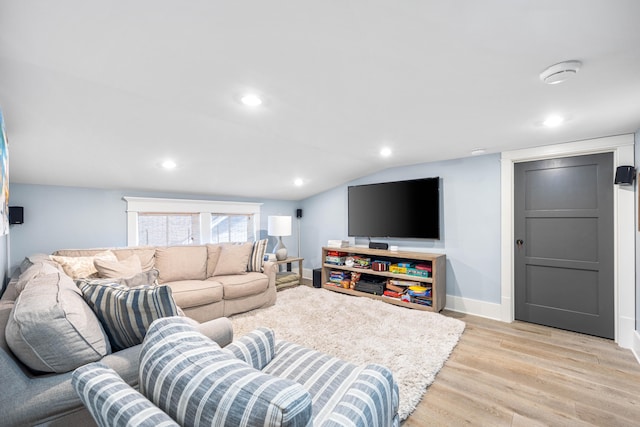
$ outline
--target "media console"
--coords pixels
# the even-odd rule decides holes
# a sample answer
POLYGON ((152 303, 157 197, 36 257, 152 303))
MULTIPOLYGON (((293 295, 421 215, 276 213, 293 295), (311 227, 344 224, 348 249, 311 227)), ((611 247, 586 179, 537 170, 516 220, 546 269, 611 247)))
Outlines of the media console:
POLYGON ((409 251, 394 251, 356 247, 336 248, 322 247, 322 264, 321 279, 322 287, 329 290, 346 294, 371 298, 395 305, 421 310, 439 312, 444 308, 446 301, 446 255, 425 253, 409 251), (355 272, 378 277, 418 282, 422 286, 431 289, 431 306, 405 301, 395 298, 363 292, 348 288, 341 287, 329 281, 332 270, 344 272, 355 272), (360 268, 353 266, 331 264, 327 262, 328 253, 336 251, 344 253, 350 256, 371 258, 372 261, 377 260, 395 263, 403 263, 426 264, 431 266, 431 273, 430 277, 393 273, 389 271, 376 271, 370 268, 360 268))

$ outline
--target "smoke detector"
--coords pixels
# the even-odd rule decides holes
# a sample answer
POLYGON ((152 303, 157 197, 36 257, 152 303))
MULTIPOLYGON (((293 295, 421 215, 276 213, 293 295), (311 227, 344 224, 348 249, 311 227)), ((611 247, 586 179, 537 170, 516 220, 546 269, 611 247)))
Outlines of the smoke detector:
POLYGON ((544 83, 551 84, 556 84, 561 83, 574 76, 579 70, 582 64, 580 61, 573 60, 559 63, 551 66, 546 69, 540 74, 540 78, 544 83))

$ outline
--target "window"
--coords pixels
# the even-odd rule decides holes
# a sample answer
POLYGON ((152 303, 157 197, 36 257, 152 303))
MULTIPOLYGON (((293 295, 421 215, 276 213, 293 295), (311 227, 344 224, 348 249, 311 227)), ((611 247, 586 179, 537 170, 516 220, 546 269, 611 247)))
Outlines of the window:
POLYGON ((237 242, 255 241, 255 236, 253 230, 253 215, 211 215, 211 243, 237 242))
POLYGON ((212 243, 254 241, 258 233, 260 221, 260 203, 207 201, 203 200, 165 199, 125 197, 127 203, 128 241, 128 246, 150 245, 155 246, 186 245, 212 243))
POLYGON ((170 214, 148 213, 138 213, 138 245, 164 246, 198 244, 200 243, 199 214, 170 214))

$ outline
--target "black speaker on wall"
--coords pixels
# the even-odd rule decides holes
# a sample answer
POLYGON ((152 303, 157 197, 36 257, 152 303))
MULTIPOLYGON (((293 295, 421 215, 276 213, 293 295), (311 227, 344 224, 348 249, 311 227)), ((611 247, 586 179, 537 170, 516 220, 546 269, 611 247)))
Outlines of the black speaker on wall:
POLYGON ((10 206, 9 209, 9 224, 23 224, 24 220, 24 208, 20 206, 10 206))
POLYGON ((296 217, 298 218, 302 218, 302 209, 297 209, 296 212, 296 217))
POLYGON ((632 185, 635 177, 635 168, 632 166, 618 166, 616 170, 615 181, 614 179, 614 184, 625 185, 632 185))

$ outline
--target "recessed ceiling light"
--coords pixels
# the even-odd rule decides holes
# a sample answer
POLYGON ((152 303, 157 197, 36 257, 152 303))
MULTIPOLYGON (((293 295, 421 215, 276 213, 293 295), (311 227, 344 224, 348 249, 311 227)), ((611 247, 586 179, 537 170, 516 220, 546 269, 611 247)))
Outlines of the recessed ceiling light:
POLYGON ((380 156, 384 157, 388 157, 391 156, 392 152, 390 148, 386 147, 385 147, 380 150, 380 156))
POLYGON ((303 179, 299 178, 296 178, 294 181, 294 185, 297 186, 302 186, 304 183, 303 179))
POLYGON ((556 127, 560 125, 564 122, 564 117, 557 115, 552 115, 548 117, 543 121, 543 125, 547 127, 556 127))
POLYGON ((241 98, 241 102, 245 105, 251 107, 256 107, 262 104, 262 100, 258 95, 254 94, 246 94, 241 98))
POLYGON ((580 61, 571 60, 559 63, 551 66, 544 70, 540 75, 540 79, 547 84, 559 84, 576 75, 582 64, 580 61))
POLYGON ((177 167, 177 165, 174 161, 170 160, 166 160, 161 164, 163 168, 168 169, 168 170, 173 169, 177 167))
POLYGON ((481 148, 476 148, 471 151, 471 155, 474 156, 481 155, 485 153, 486 151, 485 149, 481 148))

